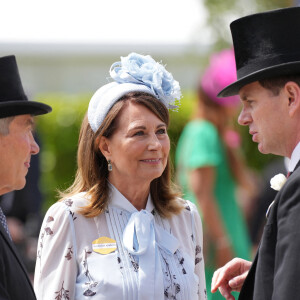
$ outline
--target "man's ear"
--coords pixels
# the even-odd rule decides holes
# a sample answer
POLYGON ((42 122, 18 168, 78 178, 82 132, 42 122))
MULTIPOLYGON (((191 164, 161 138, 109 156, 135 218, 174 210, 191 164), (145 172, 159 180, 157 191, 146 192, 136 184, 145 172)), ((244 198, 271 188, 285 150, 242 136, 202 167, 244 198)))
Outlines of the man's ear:
POLYGON ((97 138, 98 147, 99 149, 106 159, 106 160, 110 159, 111 155, 110 148, 110 143, 109 139, 103 136, 97 138))
POLYGON ((289 114, 292 118, 296 113, 300 113, 300 88, 298 84, 292 81, 290 81, 286 83, 284 87, 284 91, 288 98, 289 104, 289 109, 288 107, 289 113, 289 114))

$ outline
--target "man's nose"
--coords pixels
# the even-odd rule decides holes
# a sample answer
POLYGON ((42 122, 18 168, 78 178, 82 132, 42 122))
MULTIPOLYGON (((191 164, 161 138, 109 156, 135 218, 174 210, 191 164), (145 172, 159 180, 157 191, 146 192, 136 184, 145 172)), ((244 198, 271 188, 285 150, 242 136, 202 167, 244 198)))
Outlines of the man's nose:
POLYGON ((245 109, 242 109, 239 115, 238 119, 238 123, 243 126, 245 126, 249 125, 252 119, 251 120, 251 116, 247 111, 246 113, 245 109))
POLYGON ((34 155, 38 154, 40 150, 39 146, 36 142, 33 136, 32 135, 31 146, 31 154, 34 155))

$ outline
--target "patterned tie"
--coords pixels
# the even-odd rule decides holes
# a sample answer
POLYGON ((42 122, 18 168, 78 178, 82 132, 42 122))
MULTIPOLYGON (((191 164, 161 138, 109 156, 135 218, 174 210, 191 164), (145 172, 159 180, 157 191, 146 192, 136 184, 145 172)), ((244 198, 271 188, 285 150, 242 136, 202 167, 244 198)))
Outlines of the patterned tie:
POLYGON ((0 208, 0 222, 4 228, 10 238, 11 239, 12 239, 10 234, 8 228, 5 215, 4 214, 1 207, 0 208))

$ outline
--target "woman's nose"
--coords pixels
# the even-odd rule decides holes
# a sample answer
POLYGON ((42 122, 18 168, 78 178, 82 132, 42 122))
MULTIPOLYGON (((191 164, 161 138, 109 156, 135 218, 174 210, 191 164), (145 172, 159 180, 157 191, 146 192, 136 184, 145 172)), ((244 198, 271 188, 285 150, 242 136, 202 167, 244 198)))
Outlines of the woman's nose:
POLYGON ((162 148, 162 146, 157 136, 155 135, 157 134, 152 134, 154 135, 151 135, 149 143, 149 150, 158 150, 162 148))

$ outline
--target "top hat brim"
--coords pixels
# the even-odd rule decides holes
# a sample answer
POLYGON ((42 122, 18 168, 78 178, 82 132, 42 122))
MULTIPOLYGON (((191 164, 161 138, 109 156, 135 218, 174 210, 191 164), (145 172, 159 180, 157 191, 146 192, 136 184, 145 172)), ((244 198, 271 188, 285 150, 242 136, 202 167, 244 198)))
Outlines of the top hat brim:
POLYGON ((52 108, 46 104, 34 101, 9 101, 0 103, 0 118, 4 118, 14 116, 29 114, 34 116, 48 113, 52 111, 52 108))
POLYGON ((280 76, 291 75, 300 75, 300 61, 293 61, 295 62, 285 63, 273 66, 251 73, 239 79, 233 83, 229 85, 219 92, 218 97, 226 97, 240 94, 239 93, 239 90, 244 86, 253 82, 265 79, 269 79, 280 76))

